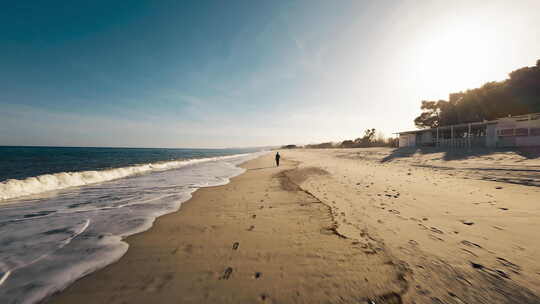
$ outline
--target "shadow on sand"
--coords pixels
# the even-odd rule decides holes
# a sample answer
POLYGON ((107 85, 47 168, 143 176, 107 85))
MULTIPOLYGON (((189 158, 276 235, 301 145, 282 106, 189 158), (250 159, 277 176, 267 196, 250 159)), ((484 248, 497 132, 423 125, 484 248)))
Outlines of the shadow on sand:
POLYGON ((400 158, 405 158, 410 157, 417 153, 423 154, 444 153, 443 160, 459 160, 471 157, 476 157, 483 156, 495 153, 513 152, 528 159, 540 158, 540 147, 531 147, 507 148, 490 149, 484 148, 462 149, 451 149, 453 150, 431 147, 415 147, 413 148, 398 148, 393 150, 391 154, 383 158, 380 162, 388 162, 400 158))

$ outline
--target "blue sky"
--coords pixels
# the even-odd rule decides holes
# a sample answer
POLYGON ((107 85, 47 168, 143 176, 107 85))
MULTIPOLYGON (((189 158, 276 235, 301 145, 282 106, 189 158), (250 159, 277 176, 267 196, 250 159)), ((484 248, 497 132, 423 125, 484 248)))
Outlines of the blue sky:
POLYGON ((502 80, 511 69, 534 64, 540 57, 540 1, 456 1, 451 4, 445 1, 245 1, 20 1, 2 5, 0 14, 0 145, 132 146, 145 147, 217 147, 271 145, 357 138, 365 128, 376 128, 388 135, 399 130, 412 128, 422 99, 445 98, 448 93, 477 86, 491 80, 502 80))

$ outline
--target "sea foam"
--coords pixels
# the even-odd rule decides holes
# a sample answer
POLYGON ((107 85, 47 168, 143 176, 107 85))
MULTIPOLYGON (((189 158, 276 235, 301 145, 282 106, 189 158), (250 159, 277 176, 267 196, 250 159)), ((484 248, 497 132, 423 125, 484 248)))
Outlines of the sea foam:
MULTIPOLYGON (((181 204, 189 199, 197 188, 227 184, 231 178, 245 172, 238 165, 265 153, 253 153, 142 165, 94 172, 99 173, 98 177, 113 181, 104 182, 85 187, 76 187, 41 197, 37 200, 33 196, 14 200, 0 206, 0 292, 0 303, 32 304, 41 302, 45 298, 64 289, 76 280, 116 261, 124 255, 129 247, 123 238, 149 229, 157 217, 179 210, 181 204), (150 174, 136 174, 150 171, 155 171, 150 174), (120 178, 132 175, 130 178, 120 178)), ((89 183, 103 181, 98 178, 80 180, 86 172, 54 174, 50 176, 75 175, 80 182, 89 183)), ((75 184, 71 183, 64 186, 68 187, 75 184)))
POLYGON ((71 187, 81 186, 108 181, 153 171, 159 171, 172 169, 204 162, 220 160, 241 156, 246 154, 236 154, 236 155, 184 160, 179 160, 146 164, 96 171, 67 172, 63 172, 52 174, 46 174, 35 177, 30 177, 22 180, 12 179, 0 182, 0 201, 16 198, 23 196, 38 194, 50 191, 65 189, 71 187))

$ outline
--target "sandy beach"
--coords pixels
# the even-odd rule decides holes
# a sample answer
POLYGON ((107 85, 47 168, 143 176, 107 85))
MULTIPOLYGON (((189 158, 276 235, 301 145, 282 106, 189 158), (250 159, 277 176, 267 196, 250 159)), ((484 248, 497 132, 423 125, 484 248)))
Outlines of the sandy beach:
POLYGON ((177 212, 158 218, 151 230, 126 238, 130 249, 119 261, 78 281, 62 292, 48 299, 47 303, 387 303, 540 303, 540 239, 537 234, 540 229, 540 160, 511 152, 466 154, 397 152, 387 148, 366 149, 282 150, 282 167, 274 167, 271 153, 242 165, 247 171, 224 186, 200 189, 177 212))

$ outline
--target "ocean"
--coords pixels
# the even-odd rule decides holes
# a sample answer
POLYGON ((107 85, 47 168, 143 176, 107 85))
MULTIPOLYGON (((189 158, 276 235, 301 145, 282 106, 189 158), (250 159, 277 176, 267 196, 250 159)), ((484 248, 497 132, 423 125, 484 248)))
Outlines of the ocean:
POLYGON ((173 149, 107 148, 24 147, 0 147, 0 303, 35 303, 67 286, 79 278, 118 260, 128 249, 128 244, 122 241, 124 237, 150 229, 156 217, 176 211, 197 188, 227 184, 230 178, 244 172, 236 165, 266 153, 257 149, 173 149))

